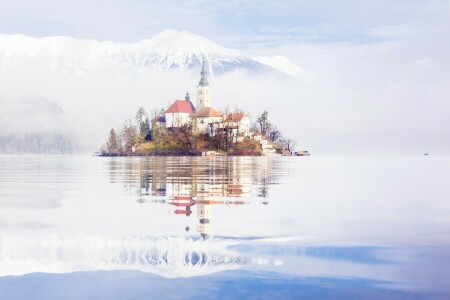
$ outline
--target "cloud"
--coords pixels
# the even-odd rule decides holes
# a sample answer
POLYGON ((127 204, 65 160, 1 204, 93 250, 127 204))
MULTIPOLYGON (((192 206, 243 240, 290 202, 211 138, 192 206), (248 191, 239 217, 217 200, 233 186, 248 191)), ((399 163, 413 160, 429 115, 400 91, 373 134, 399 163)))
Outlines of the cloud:
MULTIPOLYGON (((238 48, 248 56, 283 56, 296 65, 315 74, 315 80, 308 82, 282 78, 277 76, 255 76, 240 72, 231 72, 215 79, 213 89, 213 102, 222 107, 227 103, 237 103, 254 116, 266 109, 270 111, 271 118, 285 134, 298 140, 300 147, 323 153, 437 152, 448 153, 450 102, 447 85, 450 80, 450 45, 448 41, 450 22, 448 4, 441 1, 355 1, 233 1, 229 2, 189 1, 176 5, 171 0, 160 4, 142 1, 128 2, 123 1, 73 2, 44 0, 37 4, 24 1, 3 1, 0 11, 0 30, 4 32, 17 32, 41 36, 58 34, 121 41, 136 41, 167 28, 183 29, 204 35, 225 46, 238 48)), ((89 145, 96 145, 110 127, 119 126, 123 119, 133 115, 137 107, 165 107, 174 99, 182 97, 186 89, 193 91, 199 74, 154 73, 132 74, 116 68, 105 68, 93 75, 77 77, 68 74, 41 74, 37 72, 25 72, 0 75, 3 96, 27 99, 36 96, 58 105, 62 109, 66 127, 81 133, 89 145)))
MULTIPOLYGON (((289 57, 301 57, 294 62, 314 72, 315 78, 312 82, 280 75, 256 74, 240 71, 229 72, 212 80, 213 105, 219 108, 237 105, 252 115, 254 121, 263 110, 268 110, 270 118, 285 135, 298 141, 298 147, 317 153, 440 153, 448 153, 448 144, 450 104, 446 83, 450 81, 449 64, 445 50, 450 46, 444 43, 431 51, 424 45, 402 41, 370 44, 355 44, 303 45, 274 49, 289 57)), ((132 118, 140 105, 147 109, 167 107, 173 100, 182 98, 187 89, 193 94, 199 76, 198 72, 154 71, 135 73, 124 70, 117 66, 103 66, 95 72, 81 76, 75 73, 16 72, 0 75, 5 85, 3 93, 10 96, 19 93, 24 95, 20 101, 19 109, 7 114, 23 117, 28 114, 26 107, 40 107, 36 118, 25 122, 25 128, 38 128, 30 125, 40 123, 43 128, 59 125, 76 133, 90 150, 95 150, 105 138, 109 129, 119 127, 125 118, 132 118)))
POLYGON ((284 72, 289 75, 296 77, 300 77, 304 80, 309 81, 315 79, 315 75, 312 72, 306 71, 301 67, 291 62, 284 56, 277 55, 272 57, 266 56, 259 56, 252 58, 256 61, 273 67, 284 72))
POLYGON ((2 134, 7 133, 5 132, 18 134, 39 132, 52 130, 57 128, 64 129, 65 118, 64 111, 61 106, 57 103, 40 96, 30 95, 29 96, 16 98, 3 96, 5 97, 0 98, 0 114, 2 117, 0 120, 0 126, 2 129, 2 134))

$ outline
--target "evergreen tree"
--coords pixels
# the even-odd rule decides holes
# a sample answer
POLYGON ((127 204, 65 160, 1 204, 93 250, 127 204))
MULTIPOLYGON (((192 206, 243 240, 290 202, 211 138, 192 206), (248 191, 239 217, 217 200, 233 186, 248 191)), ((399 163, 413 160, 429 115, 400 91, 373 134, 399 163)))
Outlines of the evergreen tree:
POLYGON ((142 139, 144 139, 147 135, 150 129, 150 123, 146 112, 144 108, 142 107, 140 107, 136 114, 136 117, 137 125, 139 129, 139 133, 142 139))
POLYGON ((147 116, 144 121, 140 123, 140 134, 142 138, 145 138, 149 132, 150 130, 150 124, 149 119, 147 116))
POLYGON ((115 130, 113 129, 110 130, 109 138, 107 144, 107 150, 109 154, 118 154, 120 148, 115 130))
POLYGON ((144 120, 147 114, 144 108, 142 107, 140 107, 137 112, 136 115, 136 119, 138 124, 142 123, 144 120))

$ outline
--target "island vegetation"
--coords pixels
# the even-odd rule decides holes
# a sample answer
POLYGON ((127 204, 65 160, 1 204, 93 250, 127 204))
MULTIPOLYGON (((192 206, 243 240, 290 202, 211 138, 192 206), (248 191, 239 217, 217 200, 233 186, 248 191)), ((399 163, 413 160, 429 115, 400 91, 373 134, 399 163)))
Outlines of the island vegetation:
POLYGON ((216 131, 214 135, 198 133, 195 127, 196 121, 196 114, 191 114, 189 123, 176 128, 166 128, 157 124, 158 114, 155 108, 150 116, 142 106, 137 112, 134 118, 130 118, 124 121, 123 125, 117 129, 111 128, 107 141, 100 149, 100 154, 104 156, 188 156, 213 155, 244 156, 257 156, 266 155, 264 145, 272 151, 268 152, 274 155, 291 155, 297 143, 292 139, 284 137, 280 130, 270 122, 268 112, 264 111, 252 125, 248 136, 239 135, 228 120, 230 115, 242 113, 238 107, 230 114, 228 107, 222 117, 222 129, 216 131))

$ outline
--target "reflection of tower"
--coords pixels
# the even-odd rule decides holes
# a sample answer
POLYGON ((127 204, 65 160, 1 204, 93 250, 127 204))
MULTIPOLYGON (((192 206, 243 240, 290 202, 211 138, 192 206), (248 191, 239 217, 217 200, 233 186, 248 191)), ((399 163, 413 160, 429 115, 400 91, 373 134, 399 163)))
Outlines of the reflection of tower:
MULTIPOLYGON (((262 204, 269 204, 267 200, 269 187, 274 184, 278 160, 273 160, 262 158, 247 158, 243 157, 237 158, 217 158, 213 160, 200 160, 195 158, 175 157, 155 157, 142 160, 135 160, 127 161, 113 160, 109 161, 111 181, 116 182, 124 182, 126 187, 138 189, 139 198, 137 202, 165 203, 171 206, 174 214, 189 217, 194 212, 192 207, 197 204, 197 233, 205 239, 211 236, 211 213, 212 205, 244 205, 250 203, 243 198, 254 196, 265 198, 262 204), (142 196, 148 196, 148 199, 142 196)), ((186 226, 184 231, 192 233, 193 227, 186 226)), ((196 220, 186 219, 189 223, 196 220)))
POLYGON ((202 203, 197 203, 197 216, 199 220, 199 225, 198 223, 197 231, 199 232, 203 239, 204 239, 208 238, 210 233, 211 233, 211 226, 210 222, 211 214, 211 206, 210 204, 202 203))

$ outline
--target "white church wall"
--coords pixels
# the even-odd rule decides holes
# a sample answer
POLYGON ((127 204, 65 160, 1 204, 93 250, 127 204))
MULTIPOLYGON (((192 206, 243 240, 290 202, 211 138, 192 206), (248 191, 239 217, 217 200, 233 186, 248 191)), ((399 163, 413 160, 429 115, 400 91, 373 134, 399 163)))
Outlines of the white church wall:
POLYGON ((166 120, 166 127, 169 128, 178 128, 189 124, 190 120, 190 114, 188 113, 167 113, 165 114, 166 120))

